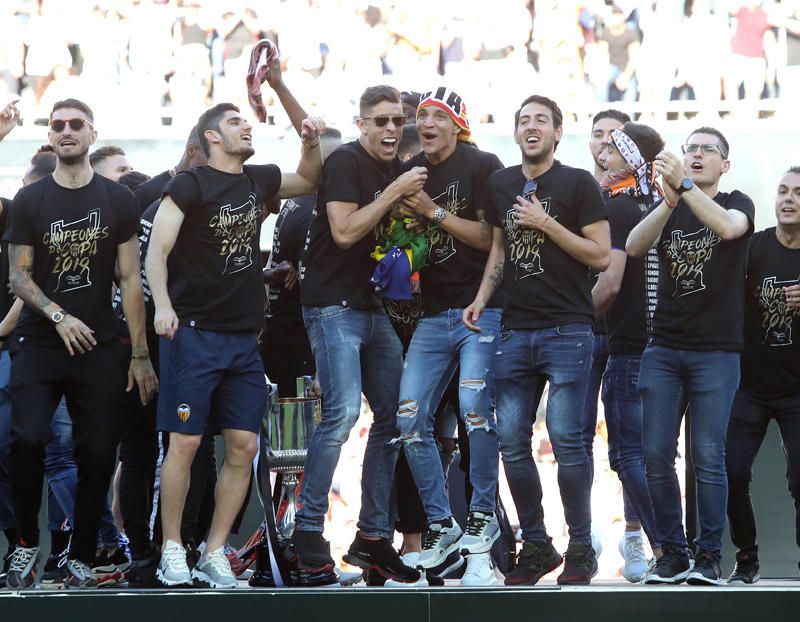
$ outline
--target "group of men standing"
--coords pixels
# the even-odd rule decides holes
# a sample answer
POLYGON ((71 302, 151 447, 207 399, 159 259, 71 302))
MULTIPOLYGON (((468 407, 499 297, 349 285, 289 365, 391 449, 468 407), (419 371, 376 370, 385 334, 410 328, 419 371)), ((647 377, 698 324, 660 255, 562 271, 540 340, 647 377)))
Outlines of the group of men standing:
POLYGON ((9 342, 12 446, 8 460, 18 538, 7 579, 12 589, 34 586, 39 552, 37 518, 50 419, 63 394, 73 423, 79 484, 66 584, 75 587, 95 587, 91 565, 122 424, 117 415, 125 381, 145 405, 158 391, 157 428, 170 436, 160 475, 162 542, 157 576, 166 585, 191 584, 195 578, 217 588, 237 585, 223 546, 248 489, 267 392, 257 338, 263 322, 264 290, 258 243, 267 201, 317 194, 299 269, 300 303, 322 397, 322 417, 309 446, 296 526, 285 556, 301 570, 329 572, 334 566, 323 532, 334 469, 366 396, 374 416, 364 456, 359 529, 344 561, 395 582, 415 583, 455 553, 467 557, 464 585, 493 584, 491 548, 498 536, 497 485, 500 456, 518 514, 524 544, 505 584, 531 585, 563 564, 558 584, 586 585, 598 571, 591 533, 592 439, 601 376, 611 463, 622 481, 626 502, 626 565, 626 579, 651 583, 718 584, 726 508, 738 554, 732 579, 752 582, 758 578, 758 555, 748 486, 752 464, 770 417, 779 419, 786 449, 790 489, 797 505, 800 494, 800 355, 791 329, 800 310, 800 169, 790 169, 779 184, 775 227, 753 235, 754 203, 740 191, 719 192, 720 179, 730 166, 728 142, 715 128, 702 127, 689 134, 681 158, 667 150, 656 131, 610 110, 595 117, 592 144, 599 180, 554 158, 564 128, 558 104, 538 94, 523 101, 513 120, 522 163, 505 169, 497 157, 474 146, 464 101, 444 86, 422 94, 414 112, 421 151, 404 163, 397 157, 406 117, 399 92, 390 86, 369 87, 361 96, 357 139, 334 150, 322 164, 320 141, 325 122, 304 114, 274 69, 271 82, 302 140, 297 172, 244 164, 253 155, 252 128, 235 106, 221 103, 199 117, 195 134, 208 163, 170 175, 149 214, 146 258, 139 254, 140 215, 132 192, 92 172, 87 151, 96 138, 91 109, 79 100, 58 101, 51 114, 49 140, 58 160, 54 174, 21 189, 10 207, 6 233, 12 291, 26 304, 9 342), (395 222, 425 233, 427 247, 421 282, 423 313, 405 354, 370 278, 376 265, 369 255, 395 222), (190 569, 180 531, 191 466, 205 433, 222 432, 227 451, 216 489, 216 507, 201 558, 190 569), (464 528, 454 519, 446 489, 446 467, 434 434, 436 409, 457 373, 459 413, 468 438, 471 497, 464 528), (531 447, 536 411, 547 386, 547 431, 555 454, 570 544, 562 557, 545 529, 541 484, 531 447), (398 451, 404 452, 428 522, 418 551, 394 549, 393 482, 398 451), (675 462, 679 430, 687 405, 691 407, 691 448, 697 481, 700 531, 693 560, 685 536, 675 462), (159 377, 154 373, 145 327, 141 261, 159 347, 159 377), (109 295, 116 283, 127 323, 129 354, 123 355, 109 295), (648 568, 641 528, 656 558, 648 568))

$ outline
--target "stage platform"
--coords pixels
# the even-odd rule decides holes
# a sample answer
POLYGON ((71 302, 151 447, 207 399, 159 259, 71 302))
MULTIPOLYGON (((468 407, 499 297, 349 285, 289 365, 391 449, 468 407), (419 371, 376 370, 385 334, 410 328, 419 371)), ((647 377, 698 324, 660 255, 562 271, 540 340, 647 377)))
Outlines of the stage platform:
POLYGON ((558 622, 586 621, 599 622, 622 622, 634 616, 643 622, 726 622, 748 620, 768 622, 800 619, 800 579, 763 579, 754 586, 724 586, 704 588, 688 586, 639 586, 617 581, 600 581, 588 587, 560 588, 551 581, 531 588, 460 588, 455 584, 437 588, 372 588, 359 584, 349 587, 254 589, 244 583, 236 590, 141 590, 107 589, 78 591, 38 590, 19 592, 0 590, 0 621, 5 622, 55 620, 62 622, 161 622, 206 621, 233 622, 269 620, 273 622, 371 620, 378 622, 472 621, 491 622, 544 620, 558 622))

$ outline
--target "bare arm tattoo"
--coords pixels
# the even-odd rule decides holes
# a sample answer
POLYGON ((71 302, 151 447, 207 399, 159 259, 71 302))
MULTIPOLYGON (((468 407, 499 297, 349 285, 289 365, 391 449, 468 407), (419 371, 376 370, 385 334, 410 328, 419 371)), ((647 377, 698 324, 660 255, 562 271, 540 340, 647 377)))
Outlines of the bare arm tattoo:
POLYGON ((489 277, 493 284, 495 289, 499 287, 503 277, 504 263, 504 259, 500 259, 495 265, 491 274, 489 277))
POLYGON ((42 291, 33 279, 34 252, 32 246, 27 245, 9 244, 10 283, 12 292, 26 304, 44 316, 48 315, 45 309, 50 305, 54 304, 42 291))

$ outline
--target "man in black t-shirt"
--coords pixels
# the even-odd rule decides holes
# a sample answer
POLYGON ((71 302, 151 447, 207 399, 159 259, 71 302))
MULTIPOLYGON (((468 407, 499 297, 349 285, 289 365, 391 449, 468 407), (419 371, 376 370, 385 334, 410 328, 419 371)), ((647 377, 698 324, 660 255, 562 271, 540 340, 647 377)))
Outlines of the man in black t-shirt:
POLYGON ((522 153, 522 164, 493 173, 488 180, 493 204, 485 216, 493 228, 493 243, 479 291, 474 302, 464 310, 463 321, 474 330, 495 289, 502 281, 505 300, 495 370, 499 443, 507 479, 518 512, 524 543, 515 569, 505 577, 508 585, 534 584, 564 561, 553 546, 544 526, 541 485, 531 449, 533 418, 547 381, 550 386, 547 407, 547 428, 558 464, 559 484, 570 536, 565 567, 558 579, 559 584, 587 584, 597 571, 597 560, 591 544, 591 466, 583 440, 582 414, 593 345, 592 325, 594 317, 590 288, 590 268, 601 271, 607 267, 610 249, 607 216, 599 186, 588 172, 563 165, 553 156, 562 134, 562 114, 555 101, 536 95, 527 98, 515 115, 515 140, 522 153))
MULTIPOLYGON (((192 576, 215 587, 235 587, 237 583, 224 552, 224 545, 251 481, 252 461, 258 446, 258 433, 267 400, 266 385, 256 339, 263 323, 264 294, 259 245, 260 226, 265 215, 261 207, 266 200, 313 193, 320 172, 319 135, 325 128, 321 119, 307 118, 298 123, 303 149, 296 173, 282 173, 276 165, 243 165, 254 153, 251 127, 233 104, 222 103, 204 112, 197 123, 198 138, 210 164, 177 174, 166 187, 155 218, 145 265, 155 308, 154 326, 160 336, 161 386, 157 418, 159 429, 170 433, 170 445, 161 470, 163 549, 157 576, 166 585, 192 584, 192 576), (189 479, 189 468, 205 431, 209 429, 213 395, 214 426, 222 430, 227 454, 216 487, 216 507, 205 552, 190 573, 181 539, 180 525, 189 479)), ((303 110, 291 96, 285 106, 292 120, 303 110)), ((269 82, 275 89, 288 94, 285 84, 269 82)))
POLYGON ((38 514, 42 486, 44 448, 50 436, 50 420, 61 395, 66 395, 73 423, 76 461, 79 469, 74 531, 67 566, 67 586, 95 587, 97 583, 89 565, 94 561, 98 526, 114 465, 119 429, 118 416, 125 374, 118 345, 115 319, 109 297, 117 263, 123 303, 129 322, 133 350, 128 373, 128 391, 137 383, 141 400, 146 403, 158 387, 146 346, 144 309, 138 263, 137 214, 134 196, 127 188, 93 173, 88 160, 88 149, 97 137, 90 108, 79 100, 69 99, 55 103, 50 119, 49 141, 59 159, 54 174, 21 189, 14 200, 4 240, 8 241, 11 285, 15 294, 25 302, 10 348, 13 361, 10 382, 12 421, 11 475, 19 542, 8 577, 8 586, 20 589, 34 585, 38 550, 38 514))
POLYGON ((745 292, 744 341, 741 363, 741 383, 734 399, 727 435, 726 466, 729 486, 727 512, 732 540, 737 548, 735 569, 727 581, 751 584, 759 579, 759 564, 755 517, 750 496, 752 467, 771 419, 778 423, 786 457, 788 486, 794 502, 796 517, 796 544, 800 544, 800 167, 791 167, 779 182, 775 206, 777 226, 754 234, 750 244, 745 292))
POLYGON ((654 246, 658 252, 659 278, 652 334, 642 357, 638 386, 643 405, 643 438, 647 479, 663 553, 653 570, 644 578, 647 583, 717 584, 721 577, 720 564, 727 494, 725 466, 725 438, 732 401, 740 379, 739 360, 742 343, 745 265, 749 240, 753 228, 754 206, 750 198, 738 191, 719 193, 720 177, 730 169, 729 146, 723 134, 714 128, 702 127, 691 133, 683 146, 684 160, 665 150, 656 157, 656 171, 662 175, 665 196, 631 232, 625 245, 628 256, 641 258, 654 246), (691 406, 691 450, 696 474, 700 531, 695 543, 698 549, 693 570, 690 565, 675 463, 680 424, 687 405, 691 406))
POLYGON ((303 569, 331 571, 334 563, 322 534, 332 478, 342 446, 360 415, 362 389, 374 413, 364 458, 362 474, 362 501, 356 537, 344 560, 363 568, 374 568, 386 577, 406 582, 416 582, 420 573, 405 566, 392 546, 393 529, 389 514, 389 498, 398 450, 388 442, 395 436, 399 381, 402 370, 402 347, 369 281, 376 264, 370 257, 391 211, 400 200, 421 190, 426 178, 425 168, 417 167, 401 174, 397 151, 405 118, 397 89, 386 86, 369 87, 360 98, 359 138, 338 148, 326 160, 301 268, 301 298, 304 320, 314 355, 322 394, 322 419, 310 442, 296 525, 289 554, 303 569))
POLYGON ((465 307, 475 298, 491 244, 491 228, 484 220, 484 210, 489 207, 488 176, 503 167, 497 156, 472 147, 465 105, 458 94, 442 86, 423 94, 417 112, 417 128, 423 151, 404 164, 407 170, 419 165, 429 171, 423 190, 403 202, 407 212, 430 222, 426 265, 421 270, 423 315, 410 342, 401 380, 397 424, 405 456, 413 474, 427 516, 428 526, 418 564, 426 569, 438 566, 453 552, 465 549, 469 554, 468 582, 489 582, 493 576, 488 560, 490 548, 501 532, 495 515, 498 457, 498 449, 494 407, 494 358, 500 330, 501 299, 494 297, 479 321, 481 333, 469 331, 460 320, 465 307), (445 478, 433 430, 434 414, 457 367, 460 371, 459 392, 460 414, 467 428, 470 445, 470 478, 473 488, 465 534, 453 518, 445 486, 445 478))

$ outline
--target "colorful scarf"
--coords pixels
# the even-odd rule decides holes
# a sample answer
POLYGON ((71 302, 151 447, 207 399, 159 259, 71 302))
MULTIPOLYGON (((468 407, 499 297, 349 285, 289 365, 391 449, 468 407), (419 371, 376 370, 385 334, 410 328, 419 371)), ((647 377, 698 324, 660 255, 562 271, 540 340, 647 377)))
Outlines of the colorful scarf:
POLYGON ((663 196, 663 192, 656 181, 657 174, 653 162, 645 162, 637 145, 627 134, 620 130, 613 130, 609 137, 628 165, 619 170, 608 173, 600 186, 612 196, 625 193, 637 198, 645 198, 648 204, 658 200, 663 196))

